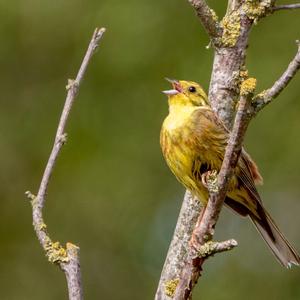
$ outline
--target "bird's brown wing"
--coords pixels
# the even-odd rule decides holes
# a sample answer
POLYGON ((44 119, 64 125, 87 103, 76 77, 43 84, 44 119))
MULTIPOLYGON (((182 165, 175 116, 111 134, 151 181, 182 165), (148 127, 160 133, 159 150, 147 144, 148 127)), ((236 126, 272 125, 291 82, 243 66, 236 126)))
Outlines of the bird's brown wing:
MULTIPOLYGON (((269 214, 264 208, 257 190, 255 184, 262 183, 262 178, 255 163, 243 148, 235 171, 234 176, 237 180, 228 192, 224 203, 243 216, 249 215, 257 229, 279 262, 284 266, 289 267, 293 264, 300 265, 300 257, 296 250, 293 248, 281 232, 269 214)), ((207 159, 213 157, 217 162, 216 166, 211 166, 218 171, 220 170, 229 136, 229 132, 226 128, 213 112, 210 108, 198 113, 198 120, 203 122, 202 126, 198 127, 202 130, 195 131, 196 135, 203 134, 209 134, 209 138, 205 139, 198 137, 198 141, 207 142, 206 147, 202 148, 206 154, 201 157, 207 159), (204 124, 208 127, 206 132, 204 124)))
MULTIPOLYGON (((224 158, 225 153, 225 149, 227 145, 229 137, 230 132, 225 125, 216 115, 209 107, 201 107, 200 109, 195 111, 193 118, 196 125, 195 127, 196 137, 198 137, 198 141, 205 144, 209 151, 215 151, 214 155, 222 162, 224 158)), ((255 184, 262 184, 263 180, 255 163, 251 158, 249 154, 243 149, 242 150, 238 164, 242 170, 241 174, 235 174, 241 176, 241 180, 255 193, 257 193, 255 186, 255 184)), ((219 171, 221 164, 217 170, 219 171)))
POLYGON ((263 183, 263 179, 259 171, 257 166, 248 153, 243 149, 242 153, 242 157, 244 162, 245 163, 248 170, 252 176, 253 180, 256 185, 262 185, 263 183))
MULTIPOLYGON (((216 169, 219 173, 221 167, 229 137, 230 132, 223 123, 209 107, 203 107, 195 111, 194 116, 196 138, 198 141, 201 164, 198 163, 194 165, 201 166, 203 170, 203 163, 206 166, 205 171, 216 169)), ((237 189, 245 191, 242 193, 238 193, 234 199, 227 197, 225 203, 235 211, 242 215, 247 215, 250 210, 255 210, 257 206, 256 202, 262 203, 254 183, 258 183, 262 182, 262 178, 255 163, 244 149, 242 149, 234 175, 236 183, 231 189, 237 189), (248 199, 248 205, 244 199, 240 199, 243 193, 248 194, 244 196, 248 199)))
POLYGON ((247 191, 252 199, 254 199, 259 202, 261 202, 261 200, 258 192, 256 188, 253 174, 251 170, 251 165, 255 165, 256 166, 244 149, 243 148, 238 162, 238 172, 236 175, 240 181, 241 181, 243 186, 247 191))
POLYGON ((211 170, 213 169, 218 171, 220 170, 229 136, 229 132, 223 124, 211 109, 212 108, 206 107, 201 107, 194 111, 192 118, 193 128, 193 138, 195 141, 195 146, 196 148, 202 163, 206 163, 206 164, 211 167, 206 170, 211 170))

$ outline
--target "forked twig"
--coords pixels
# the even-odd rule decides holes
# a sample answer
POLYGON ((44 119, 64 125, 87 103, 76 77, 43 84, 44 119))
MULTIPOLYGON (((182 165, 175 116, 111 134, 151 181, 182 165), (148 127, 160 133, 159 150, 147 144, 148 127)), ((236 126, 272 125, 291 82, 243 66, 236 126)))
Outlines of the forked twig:
POLYGON ((66 141, 67 137, 65 129, 69 114, 71 109, 90 60, 99 44, 105 30, 105 28, 100 29, 96 28, 93 35, 75 80, 69 80, 66 88, 68 92, 57 130, 53 147, 44 172, 37 195, 36 197, 29 191, 26 192, 27 197, 31 200, 34 230, 41 245, 45 252, 47 257, 50 262, 58 264, 65 274, 67 279, 69 298, 71 300, 79 300, 83 299, 79 255, 79 247, 67 242, 65 249, 59 242, 53 242, 48 234, 47 227, 43 218, 43 209, 45 202, 45 198, 50 178, 52 173, 58 156, 63 145, 66 141))

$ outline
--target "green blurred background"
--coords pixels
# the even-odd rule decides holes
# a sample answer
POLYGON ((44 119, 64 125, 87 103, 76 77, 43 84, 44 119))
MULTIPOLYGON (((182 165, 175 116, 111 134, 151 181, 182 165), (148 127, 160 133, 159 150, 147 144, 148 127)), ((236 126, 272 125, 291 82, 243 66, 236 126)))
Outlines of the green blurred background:
MULTIPOLYGON (((12 0, 0 2, 0 64, 1 68, 0 151, 1 162, 0 181, 0 298, 5 300, 26 299, 67 299, 64 275, 55 266, 48 264, 33 232, 30 205, 23 193, 28 189, 35 193, 51 148, 55 131, 66 93, 64 88, 68 78, 74 78, 95 26, 106 26, 107 30, 98 52, 91 63, 72 112, 67 130, 69 139, 61 154, 50 185, 45 212, 46 222, 53 238, 62 242, 71 241, 80 246, 85 299, 153 299, 160 273, 185 191, 171 174, 162 158, 159 145, 159 132, 162 121, 167 112, 166 98, 160 91, 170 87, 164 80, 164 76, 199 81, 207 89, 209 83, 213 52, 204 48, 209 41, 192 9, 186 0, 169 1, 123 0, 58 1, 12 0)), ((260 190, 266 206, 293 244, 300 250, 300 171, 300 92, 298 75, 280 97, 253 121, 247 135, 246 146, 259 165, 266 183, 260 190)), ((300 269, 285 270, 274 259, 249 221, 224 210, 217 228, 217 239, 236 237, 240 246, 229 254, 216 256, 205 264, 205 272, 195 292, 195 299, 300 299, 300 269)), ((247 61, 250 74, 258 78, 258 91, 269 87, 283 71, 296 52, 295 40, 300 38, 300 11, 282 11, 261 21, 252 31, 247 61)), ((211 4, 220 15, 224 12, 226 1, 211 0, 211 4)))

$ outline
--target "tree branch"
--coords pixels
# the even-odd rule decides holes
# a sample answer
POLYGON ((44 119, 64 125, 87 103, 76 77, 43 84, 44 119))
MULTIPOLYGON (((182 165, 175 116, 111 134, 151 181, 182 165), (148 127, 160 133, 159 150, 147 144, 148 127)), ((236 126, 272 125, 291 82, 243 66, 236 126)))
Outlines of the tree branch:
POLYGON ((228 15, 239 8, 243 3, 244 0, 228 0, 227 10, 226 11, 226 15, 228 15))
POLYGON ((169 299, 173 292, 167 292, 170 285, 170 283, 178 282, 184 263, 187 258, 189 247, 189 242, 196 223, 197 222, 197 218, 202 208, 201 202, 194 198, 189 191, 186 191, 183 201, 182 207, 179 216, 173 237, 173 238, 168 251, 167 258, 164 265, 161 276, 157 291, 155 296, 155 300, 169 299))
POLYGON ((276 81, 272 87, 266 90, 259 94, 255 97, 255 101, 253 102, 254 112, 257 113, 267 105, 281 93, 289 83, 296 74, 300 68, 300 42, 298 41, 297 40, 298 50, 295 56, 285 71, 280 78, 276 81))
POLYGON ((222 33, 222 29, 217 19, 218 19, 216 14, 207 4, 205 0, 188 0, 191 5, 192 5, 201 21, 201 22, 207 33, 214 43, 216 39, 221 37, 222 33))
POLYGON ((67 136, 65 132, 65 128, 71 108, 73 104, 86 70, 91 58, 99 44, 105 29, 103 28, 100 29, 96 28, 93 35, 75 80, 69 80, 68 84, 66 88, 68 92, 57 130, 53 147, 44 172, 40 185, 37 196, 35 196, 29 191, 26 192, 27 197, 31 200, 33 219, 33 225, 38 239, 50 262, 58 264, 64 272, 66 276, 68 286, 69 298, 71 300, 79 300, 83 299, 79 258, 79 248, 67 242, 66 249, 58 242, 53 242, 50 237, 47 231, 47 227, 44 221, 42 212, 45 202, 45 197, 50 178, 52 173, 59 153, 63 145, 66 141, 67 136))
MULTIPOLYGON (((213 236, 215 225, 226 194, 227 185, 234 166, 237 162, 243 137, 250 119, 255 113, 255 108, 249 104, 254 90, 247 90, 247 85, 240 84, 248 77, 245 62, 249 34, 253 23, 268 15, 274 5, 275 0, 252 1, 238 0, 229 0, 226 14, 222 21, 217 24, 221 28, 211 34, 210 28, 212 16, 208 17, 208 26, 205 19, 205 11, 209 15, 208 9, 210 9, 204 1, 189 1, 196 10, 205 29, 213 40, 215 48, 215 53, 208 97, 212 108, 228 129, 232 127, 232 123, 237 100, 240 96, 239 111, 236 115, 234 129, 231 134, 222 168, 216 180, 218 193, 209 188, 210 194, 208 205, 206 209, 201 211, 199 217, 199 210, 188 209, 192 202, 185 196, 178 220, 173 239, 170 246, 155 299, 160 300, 181 299, 190 299, 192 290, 196 283, 202 269, 202 265, 205 259, 198 253, 202 245, 213 236), (195 228, 193 235, 198 243, 192 243, 193 247, 187 248, 186 239, 181 243, 173 241, 179 234, 184 235, 179 231, 185 229, 183 218, 186 214, 195 228), (173 259, 180 262, 175 264, 170 263, 173 259), (165 289, 165 293, 163 293, 162 285, 165 289), (197 224, 194 221, 198 218, 197 224)), ((187 230, 186 235, 190 237, 191 231, 187 230)))
MULTIPOLYGON (((209 99, 212 107, 222 121, 230 128, 232 123, 236 101, 238 97, 239 93, 238 85, 241 71, 245 64, 246 50, 248 43, 248 37, 253 20, 248 18, 247 14, 242 11, 241 0, 231 0, 232 3, 229 5, 228 14, 231 15, 231 9, 237 9, 237 14, 233 17, 228 16, 227 23, 229 27, 238 28, 241 23, 239 32, 232 41, 231 46, 220 45, 216 47, 211 80, 209 91, 209 99)), ((189 246, 185 239, 181 242, 173 243, 174 239, 179 235, 184 235, 179 231, 187 229, 183 221, 185 216, 188 216, 190 220, 193 220, 190 226, 194 228, 201 209, 196 210, 190 209, 191 202, 185 195, 175 231, 161 276, 156 296, 156 300, 170 300, 169 294, 163 293, 166 284, 177 278, 177 274, 181 274, 186 262, 187 252, 189 246), (170 263, 174 259, 181 262, 177 264, 169 267, 170 263), (187 249, 183 254, 182 249, 187 249)), ((186 230, 185 233, 188 237, 188 241, 191 237, 192 230, 186 230)))
POLYGON ((216 48, 215 52, 208 97, 212 107, 218 116, 228 128, 232 128, 232 124, 234 119, 234 113, 239 93, 239 88, 240 72, 244 69, 245 65, 246 52, 248 44, 248 38, 253 23, 253 19, 250 19, 244 11, 243 6, 239 6, 239 8, 233 12, 228 11, 229 14, 224 17, 223 21, 228 29, 223 31, 222 40, 223 46, 216 48))
POLYGON ((190 299, 192 291, 197 282, 202 270, 202 265, 207 257, 203 257, 199 258, 198 252, 205 243, 211 240, 214 234, 214 229, 218 219, 227 191, 229 182, 231 178, 239 157, 242 147, 243 138, 248 126, 251 116, 249 109, 251 106, 251 101, 256 83, 255 79, 250 78, 244 82, 245 88, 241 88, 241 95, 238 110, 236 115, 232 132, 231 132, 221 169, 217 178, 217 187, 209 190, 210 197, 207 205, 202 214, 200 214, 198 221, 193 233, 192 249, 190 251, 189 256, 177 287, 174 300, 190 299))
POLYGON ((272 8, 272 11, 287 10, 299 9, 300 7, 300 3, 298 3, 296 4, 279 5, 275 6, 272 8))

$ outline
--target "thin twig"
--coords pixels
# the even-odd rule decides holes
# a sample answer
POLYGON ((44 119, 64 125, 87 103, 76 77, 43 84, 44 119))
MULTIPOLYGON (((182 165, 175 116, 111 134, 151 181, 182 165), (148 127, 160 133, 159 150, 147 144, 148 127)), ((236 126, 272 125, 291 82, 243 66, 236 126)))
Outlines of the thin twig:
POLYGON ((235 11, 243 4, 243 0, 228 0, 227 8, 226 13, 226 15, 230 15, 233 11, 235 11))
MULTIPOLYGON (((197 239, 197 244, 200 246, 211 240, 214 234, 214 229, 220 213, 228 188, 228 184, 238 160, 242 147, 243 138, 249 123, 251 115, 248 111, 249 110, 254 89, 241 95, 238 110, 235 119, 233 128, 227 145, 223 162, 217 180, 217 191, 209 191, 210 195, 208 203, 203 213, 199 217, 199 219, 193 233, 193 237, 197 239)), ((174 300, 190 299, 192 291, 198 280, 199 276, 201 276, 202 266, 206 258, 200 258, 195 252, 197 253, 197 249, 191 249, 189 257, 182 274, 174 296, 174 300)), ((255 80, 251 78, 247 80, 255 80)))
POLYGON ((300 3, 296 3, 298 4, 293 4, 281 5, 277 5, 272 7, 272 11, 287 10, 299 9, 300 7, 300 3))
POLYGON ((68 286, 69 298, 71 300, 79 300, 83 299, 80 268, 79 255, 79 248, 72 244, 68 243, 65 248, 58 242, 53 242, 50 237, 47 231, 47 227, 45 224, 42 211, 45 203, 45 197, 50 178, 52 173, 59 153, 63 145, 66 141, 66 137, 65 128, 71 108, 73 104, 86 70, 91 58, 95 52, 103 35, 105 28, 100 29, 96 28, 93 35, 75 80, 69 80, 68 84, 66 88, 68 92, 57 130, 53 147, 44 172, 40 185, 37 196, 35 196, 27 190, 26 195, 31 200, 32 206, 33 224, 37 237, 47 256, 50 262, 57 263, 64 272, 66 276, 68 286))
POLYGON ((218 253, 225 252, 231 250, 238 245, 237 241, 233 239, 231 239, 229 240, 224 241, 220 242, 216 242, 210 241, 201 246, 197 249, 198 255, 201 258, 207 258, 214 255, 218 253))
POLYGON ((272 87, 266 90, 259 94, 255 97, 255 100, 252 105, 253 105, 255 113, 257 113, 267 105, 281 93, 289 83, 296 74, 300 68, 300 42, 298 41, 297 40, 298 50, 295 56, 285 71, 280 78, 276 81, 272 87))
POLYGON ((218 38, 221 37, 222 33, 222 29, 217 19, 217 15, 216 14, 207 4, 205 0, 188 0, 191 5, 192 5, 201 21, 202 24, 209 36, 213 41, 218 38))

